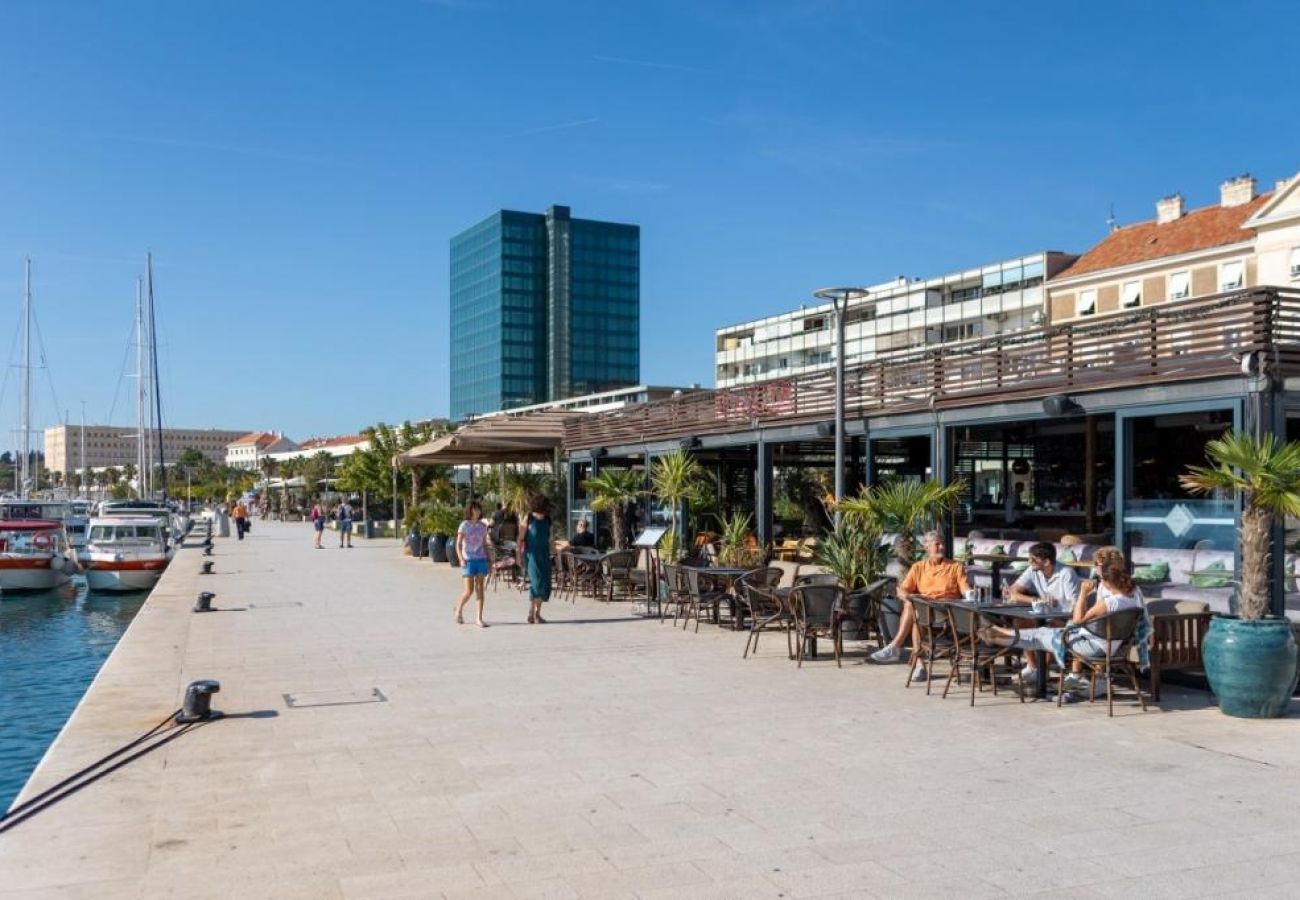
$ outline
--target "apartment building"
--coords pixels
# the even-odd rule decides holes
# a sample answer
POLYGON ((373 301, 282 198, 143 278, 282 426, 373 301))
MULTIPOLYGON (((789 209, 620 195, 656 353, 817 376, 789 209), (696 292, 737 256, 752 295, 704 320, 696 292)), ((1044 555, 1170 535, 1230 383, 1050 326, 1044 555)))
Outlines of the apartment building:
MULTIPOLYGON (((865 298, 849 302, 845 322, 845 361, 851 366, 888 354, 994 335, 1041 323, 1046 318, 1045 282, 1067 268, 1078 257, 1057 251, 1046 251, 927 279, 903 277, 867 288, 865 298)), ((836 340, 833 304, 803 305, 797 310, 720 329, 716 332, 716 383, 719 388, 816 371, 833 365, 836 340)))
MULTIPOLYGON (((120 427, 101 425, 58 425, 44 429, 45 464, 49 470, 64 473, 76 471, 82 467, 82 450, 84 437, 85 467, 92 469, 123 466, 137 463, 137 429, 133 427, 120 427)), ((186 449, 197 450, 216 464, 224 463, 227 445, 247 432, 242 430, 198 429, 162 429, 163 451, 168 462, 173 461, 186 449)))
POLYGON ((1048 283, 1051 322, 1058 323, 1122 314, 1148 307, 1264 285, 1283 287, 1300 285, 1300 178, 1279 181, 1271 192, 1258 194, 1256 180, 1248 174, 1221 183, 1219 204, 1188 211, 1180 194, 1158 200, 1155 219, 1117 228, 1048 283))
POLYGON ((277 432, 256 432, 243 434, 226 446, 224 462, 229 467, 255 470, 260 469, 262 460, 275 454, 298 450, 298 445, 277 432))

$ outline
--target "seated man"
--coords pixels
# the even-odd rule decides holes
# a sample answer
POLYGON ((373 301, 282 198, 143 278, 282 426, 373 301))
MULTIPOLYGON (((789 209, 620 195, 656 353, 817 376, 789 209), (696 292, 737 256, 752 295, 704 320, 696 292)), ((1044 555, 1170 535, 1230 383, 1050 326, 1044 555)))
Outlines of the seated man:
MULTIPOLYGON (((1040 542, 1032 545, 1028 551, 1028 567, 1006 591, 1007 601, 1031 602, 1037 600, 1049 602, 1062 611, 1071 610, 1078 596, 1080 579, 1072 567, 1057 564, 1055 547, 1052 543, 1040 542)), ((1021 674, 1025 682, 1037 677, 1037 668, 1040 661, 1038 651, 1026 651, 1026 665, 1021 674)))
POLYGON ((580 519, 576 524, 574 533, 569 542, 569 547, 595 548, 595 536, 590 531, 586 519, 580 519))
MULTIPOLYGON (((944 539, 938 531, 929 531, 923 537, 922 542, 928 558, 912 565, 897 591, 898 598, 904 602, 898 633, 890 644, 872 654, 871 660, 878 663, 900 663, 902 645, 909 640, 914 653, 919 648, 919 634, 915 627, 915 614, 910 600, 914 597, 932 600, 961 600, 969 587, 965 569, 962 564, 946 558, 944 539)), ((928 674, 923 666, 917 666, 913 676, 913 681, 926 681, 928 674)))

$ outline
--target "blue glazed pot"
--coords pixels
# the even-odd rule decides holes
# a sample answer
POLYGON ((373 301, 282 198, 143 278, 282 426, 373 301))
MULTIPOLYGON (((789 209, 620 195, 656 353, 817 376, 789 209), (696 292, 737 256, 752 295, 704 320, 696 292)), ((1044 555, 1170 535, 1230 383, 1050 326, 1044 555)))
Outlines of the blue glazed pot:
POLYGON ((1257 718, 1279 717, 1285 714, 1291 695, 1297 685, 1297 649, 1288 620, 1277 618, 1246 621, 1233 616, 1215 616, 1204 639, 1202 657, 1208 680, 1223 713, 1236 717, 1257 718))

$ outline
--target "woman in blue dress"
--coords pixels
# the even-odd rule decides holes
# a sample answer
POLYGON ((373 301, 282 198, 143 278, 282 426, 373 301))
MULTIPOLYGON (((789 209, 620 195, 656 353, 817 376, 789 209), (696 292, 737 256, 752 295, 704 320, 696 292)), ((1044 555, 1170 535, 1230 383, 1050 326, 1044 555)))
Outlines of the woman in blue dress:
POLYGON ((522 555, 525 562, 531 603, 528 621, 531 625, 546 623, 541 614, 542 603, 549 601, 551 590, 551 533, 550 502, 545 496, 539 494, 533 499, 526 526, 521 536, 523 541, 522 555))

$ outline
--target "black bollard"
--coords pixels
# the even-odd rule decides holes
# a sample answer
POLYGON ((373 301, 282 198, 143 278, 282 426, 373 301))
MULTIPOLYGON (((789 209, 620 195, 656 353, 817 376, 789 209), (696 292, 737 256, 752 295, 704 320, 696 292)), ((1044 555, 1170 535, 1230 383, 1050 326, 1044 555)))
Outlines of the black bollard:
POLYGON ((183 724, 216 719, 222 717, 223 713, 210 709, 211 695, 220 691, 220 683, 215 680, 198 680, 190 683, 187 687, 181 711, 174 717, 177 723, 183 724))
POLYGON ((204 545, 203 556, 213 556, 213 549, 211 545, 204 545))
POLYGON ((215 593, 205 591, 199 593, 193 610, 195 613, 212 611, 211 602, 215 597, 215 593))
POLYGON ((202 564, 201 575, 210 575, 214 574, 212 570, 214 563, 211 561, 203 561, 202 564))

